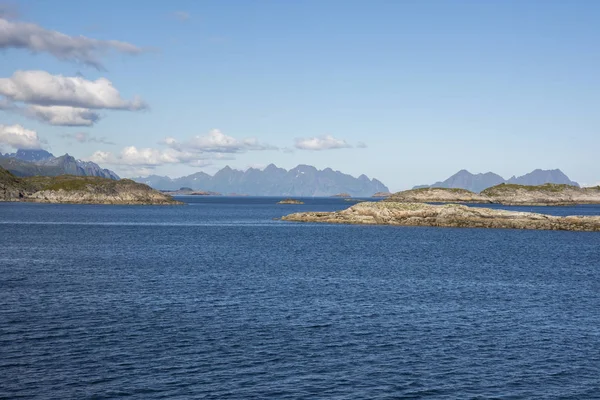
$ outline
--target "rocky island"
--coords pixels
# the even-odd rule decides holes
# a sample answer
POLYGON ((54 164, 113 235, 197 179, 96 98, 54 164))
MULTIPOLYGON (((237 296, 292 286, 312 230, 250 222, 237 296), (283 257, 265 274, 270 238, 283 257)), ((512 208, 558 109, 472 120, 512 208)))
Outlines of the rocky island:
POLYGON ((167 205, 182 204, 171 197, 153 189, 146 185, 127 179, 116 180, 98 177, 64 175, 51 177, 47 176, 35 176, 23 178, 19 178, 0 167, 0 201, 19 201, 49 203, 92 204, 126 204, 167 205))
POLYGON ((385 198, 390 196, 393 194, 390 192, 379 192, 375 193, 370 197, 375 198, 385 198))
POLYGON ((335 223, 340 224, 359 224, 382 225, 443 227, 528 229, 539 230, 598 231, 600 231, 600 216, 574 216, 560 217, 528 212, 519 212, 467 206, 458 204, 434 205, 419 203, 383 202, 365 202, 357 204, 345 210, 334 212, 311 212, 295 213, 281 218, 285 221, 335 223))
POLYGON ((539 206, 553 205, 600 204, 600 187, 584 188, 563 184, 547 184, 536 186, 531 186, 501 183, 502 184, 489 188, 478 194, 465 189, 449 188, 421 188, 408 190, 396 193, 382 200, 389 202, 427 203, 468 203, 514 205, 539 206))
POLYGON ((465 189, 445 188, 421 188, 417 189, 413 189, 396 193, 384 199, 383 201, 390 202, 428 203, 485 203, 493 203, 492 199, 486 196, 474 193, 465 189))
POLYGON ((304 202, 296 199, 294 199, 288 198, 290 199, 285 199, 278 202, 277 204, 294 205, 300 205, 304 204, 304 202))
POLYGON ((547 184, 536 186, 531 186, 512 184, 501 184, 482 191, 481 195, 490 198, 496 203, 507 205, 528 205, 535 206, 558 205, 593 204, 600 204, 600 186, 587 188, 582 188, 575 186, 564 184, 547 184))

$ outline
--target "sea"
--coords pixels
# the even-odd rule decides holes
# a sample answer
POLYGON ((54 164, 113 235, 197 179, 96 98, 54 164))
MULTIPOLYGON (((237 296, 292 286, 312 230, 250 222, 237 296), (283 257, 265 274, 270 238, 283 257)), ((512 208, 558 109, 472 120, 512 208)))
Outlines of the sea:
MULTIPOLYGON (((277 205, 278 197, 180 197, 186 206, 127 206, 0 203, 0 398, 7 399, 589 399, 600 398, 600 233, 553 231, 341 225, 284 222, 277 219, 291 212, 340 210, 353 204, 338 198, 307 198, 304 205, 277 205)), ((600 206, 566 207, 505 207, 514 210, 533 211, 559 215, 600 215, 600 206)))

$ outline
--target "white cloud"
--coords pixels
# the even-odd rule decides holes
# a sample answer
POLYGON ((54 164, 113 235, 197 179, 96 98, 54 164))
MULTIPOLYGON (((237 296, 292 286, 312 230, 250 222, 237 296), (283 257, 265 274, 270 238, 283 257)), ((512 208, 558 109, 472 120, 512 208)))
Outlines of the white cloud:
POLYGON ((60 32, 46 29, 36 24, 8 20, 0 15, 0 49, 14 48, 27 49, 34 53, 47 52, 61 60, 73 61, 92 66, 98 69, 103 69, 100 58, 111 51, 132 55, 140 54, 144 50, 130 43, 114 40, 99 40, 81 36, 70 36, 60 32))
POLYGON ((296 139, 295 146, 297 149, 304 150, 317 150, 315 151, 325 150, 347 148, 353 147, 345 141, 334 137, 330 135, 323 135, 323 136, 307 138, 300 138, 296 139))
POLYGON ((200 157, 196 154, 178 151, 173 149, 162 150, 150 148, 138 148, 134 146, 130 146, 122 149, 118 155, 111 152, 97 151, 87 160, 98 163, 135 167, 153 168, 164 165, 171 164, 185 164, 190 166, 199 167, 210 165, 210 161, 200 157))
POLYGON ((100 78, 94 81, 87 80, 82 77, 67 77, 60 75, 52 75, 45 71, 17 71, 9 78, 0 78, 0 94, 14 102, 20 102, 42 106, 67 106, 81 108, 102 109, 137 110, 148 108, 146 104, 139 97, 132 100, 124 100, 118 91, 107 78, 100 78))
POLYGON ((86 132, 79 132, 72 134, 64 134, 60 136, 67 139, 72 139, 80 143, 94 143, 110 145, 115 145, 115 143, 110 141, 104 137, 97 137, 93 136, 86 132))
POLYGON ((368 147, 366 143, 362 142, 358 142, 356 147, 359 148, 364 149, 362 148, 366 148, 368 147))
POLYGON ((29 130, 18 124, 14 125, 0 125, 0 144, 7 145, 16 149, 41 149, 41 142, 36 132, 32 130, 29 130))
POLYGON ((260 143, 256 138, 248 138, 240 140, 224 134, 219 129, 213 129, 206 135, 202 136, 198 135, 184 142, 178 142, 175 138, 169 137, 165 138, 163 143, 173 149, 181 151, 186 151, 198 153, 206 152, 215 153, 240 153, 248 151, 273 150, 278 148, 267 144, 260 143))
POLYGON ((90 126, 96 123, 101 117, 99 113, 86 108, 63 106, 47 106, 31 105, 23 109, 21 113, 27 116, 52 125, 67 126, 90 126))

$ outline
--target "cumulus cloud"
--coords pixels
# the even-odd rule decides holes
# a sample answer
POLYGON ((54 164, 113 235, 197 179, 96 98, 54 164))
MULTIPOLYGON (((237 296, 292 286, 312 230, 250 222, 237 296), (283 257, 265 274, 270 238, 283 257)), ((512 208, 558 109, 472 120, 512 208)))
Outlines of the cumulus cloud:
POLYGON ((173 149, 180 151, 186 151, 198 153, 206 152, 219 153, 240 153, 248 151, 275 150, 277 147, 262 143, 255 138, 238 139, 224 134, 219 129, 213 129, 208 134, 203 136, 199 135, 192 138, 184 142, 179 142, 174 138, 168 137, 164 140, 164 144, 173 149))
POLYGON ((32 105, 22 109, 22 114, 46 123, 51 125, 68 126, 90 126, 96 123, 101 117, 99 113, 85 108, 62 106, 44 106, 32 105))
POLYGON ((138 148, 134 146, 129 146, 122 149, 120 153, 116 154, 111 152, 97 151, 89 157, 89 161, 107 164, 134 167, 154 168, 160 166, 170 164, 185 164, 190 166, 199 167, 210 165, 210 161, 197 155, 192 153, 179 151, 172 149, 167 149, 163 150, 150 148, 138 148))
POLYGON ((70 36, 63 33, 47 29, 35 24, 9 20, 0 14, 0 49, 16 48, 21 49, 26 49, 34 53, 39 53, 43 52, 51 54, 61 60, 73 61, 92 66, 98 69, 103 69, 100 59, 111 51, 131 55, 141 54, 144 50, 130 43, 114 40, 99 40, 81 36, 70 36))
POLYGON ((80 143, 93 143, 109 145, 115 145, 115 143, 110 141, 104 137, 97 137, 93 136, 88 133, 84 132, 79 132, 72 134, 65 134, 61 135, 61 137, 74 140, 80 143))
POLYGON ((296 139, 295 146, 297 149, 304 150, 317 150, 315 151, 348 148, 353 147, 345 141, 334 137, 330 135, 323 135, 323 136, 307 138, 300 138, 296 139))
POLYGON ((91 81, 79 76, 73 77, 67 77, 60 75, 52 75, 45 71, 17 71, 9 78, 0 78, 0 94, 14 102, 20 102, 42 106, 67 106, 80 108, 99 109, 138 110, 147 108, 146 103, 139 98, 128 100, 123 99, 118 91, 107 78, 101 78, 91 81))
POLYGON ((238 139, 226 135, 216 129, 203 136, 197 136, 189 140, 181 142, 171 136, 166 138, 160 143, 166 147, 161 149, 151 148, 139 148, 132 146, 122 149, 120 153, 97 151, 88 160, 103 164, 108 164, 121 166, 125 168, 143 168, 150 169, 169 164, 182 164, 195 167, 204 167, 217 160, 233 160, 235 154, 250 151, 257 151, 277 148, 260 142, 256 138, 238 139))
POLYGON ((0 144, 6 145, 18 149, 40 149, 42 144, 36 132, 32 130, 29 130, 18 124, 12 125, 0 125, 0 144))

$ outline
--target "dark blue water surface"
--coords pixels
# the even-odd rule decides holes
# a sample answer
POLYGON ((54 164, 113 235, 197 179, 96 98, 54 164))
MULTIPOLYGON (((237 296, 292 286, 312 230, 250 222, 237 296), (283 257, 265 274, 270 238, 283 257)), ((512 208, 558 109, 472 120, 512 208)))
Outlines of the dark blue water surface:
MULTIPOLYGON (((272 219, 294 211, 343 209, 350 204, 340 199, 307 199, 305 205, 276 205, 273 198, 186 197, 187 207, 49 205, 0 202, 0 398, 159 398, 256 399, 521 398, 600 398, 600 233, 304 224, 282 222, 272 219)), ((572 214, 600 215, 600 206, 520 209, 561 215, 572 214)))

